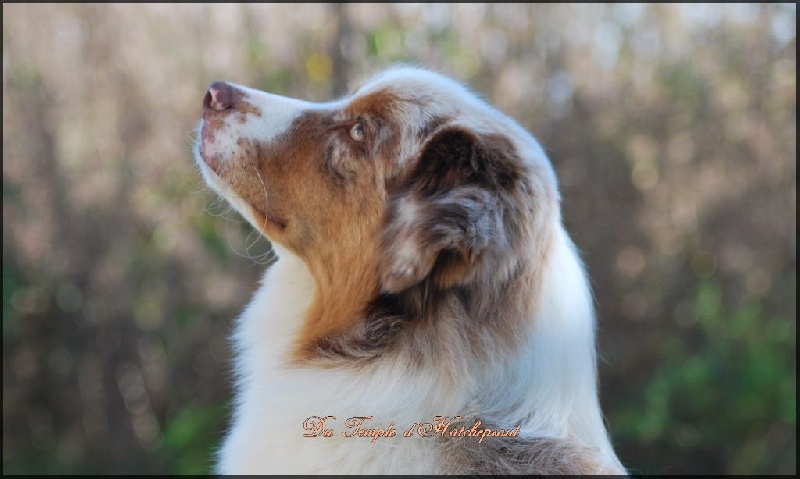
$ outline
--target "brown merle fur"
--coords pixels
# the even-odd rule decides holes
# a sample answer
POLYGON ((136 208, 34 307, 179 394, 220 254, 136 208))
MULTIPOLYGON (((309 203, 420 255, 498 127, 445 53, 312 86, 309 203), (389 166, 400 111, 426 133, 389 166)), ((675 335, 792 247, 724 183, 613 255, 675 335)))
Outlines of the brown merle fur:
POLYGON ((619 471, 609 468, 604 462, 597 449, 583 445, 575 441, 555 438, 529 438, 513 437, 488 437, 478 445, 476 438, 466 437, 439 437, 437 442, 442 452, 441 474, 529 475, 609 475, 619 474, 619 471))
POLYGON ((537 271, 549 247, 548 229, 532 230, 544 220, 553 194, 531 179, 532 173, 519 157, 510 141, 501 135, 478 135, 462 127, 445 127, 428 140, 405 182, 390 192, 382 228, 381 269, 385 269, 397 247, 392 242, 413 239, 421 257, 429 259, 413 276, 386 287, 384 274, 382 291, 367 302, 356 328, 317 340, 314 353, 315 359, 380 358, 390 351, 405 352, 405 357, 423 358, 449 367, 451 376, 456 377, 466 361, 480 360, 483 354, 500 354, 513 351, 517 341, 525 336, 527 325, 519 321, 519 317, 530 317, 537 288, 537 271), (405 196, 419 204, 419 217, 409 225, 397 220, 396 207, 405 196), (530 249, 542 252, 541 256, 531 258, 530 249))

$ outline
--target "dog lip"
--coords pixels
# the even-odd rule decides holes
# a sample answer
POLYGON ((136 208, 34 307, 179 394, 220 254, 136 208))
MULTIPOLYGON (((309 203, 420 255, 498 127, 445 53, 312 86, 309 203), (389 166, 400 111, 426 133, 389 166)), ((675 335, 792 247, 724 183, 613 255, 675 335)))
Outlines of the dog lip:
POLYGON ((197 140, 199 146, 198 151, 200 157, 215 173, 219 173, 223 163, 223 161, 218 152, 216 147, 214 135, 215 131, 208 121, 204 118, 200 126, 200 136, 197 140))
POLYGON ((221 163, 218 158, 212 155, 209 155, 202 144, 199 151, 199 156, 203 161, 213 172, 218 173, 221 163))
POLYGON ((284 220, 268 214, 262 209, 251 205, 254 210, 260 215, 268 222, 275 225, 281 230, 285 229, 288 223, 284 220))

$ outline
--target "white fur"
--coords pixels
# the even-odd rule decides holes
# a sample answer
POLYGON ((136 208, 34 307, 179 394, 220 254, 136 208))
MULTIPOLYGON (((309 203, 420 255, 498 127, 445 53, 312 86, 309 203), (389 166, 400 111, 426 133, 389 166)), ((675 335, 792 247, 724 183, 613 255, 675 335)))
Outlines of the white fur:
POLYGON ((218 472, 225 474, 305 474, 330 473, 421 474, 435 471, 437 459, 432 438, 400 436, 415 421, 429 422, 437 415, 455 416, 468 408, 468 400, 481 391, 496 391, 494 410, 506 411, 514 404, 518 415, 505 417, 508 429, 521 424, 521 435, 531 437, 564 437, 570 433, 589 446, 598 447, 610 464, 624 471, 613 451, 604 426, 596 391, 593 309, 585 275, 572 245, 559 224, 559 238, 546 270, 542 293, 545 299, 535 317, 529 319, 535 326, 514 367, 501 374, 487 375, 494 382, 475 384, 466 383, 455 389, 442 389, 446 381, 431 371, 412 371, 402 364, 384 366, 366 373, 347 370, 304 370, 287 368, 284 360, 313 292, 313 280, 301 260, 277 246, 280 259, 265 275, 261 287, 238 321, 235 339, 239 395, 233 425, 219 456, 218 472), (384 427, 393 421, 399 436, 381 438, 372 444, 370 438, 341 437, 346 417, 373 415, 375 427, 384 427), (337 437, 304 437, 303 421, 311 415, 337 417, 329 424, 337 437))
POLYGON ((284 97, 253 89, 237 84, 230 85, 245 94, 245 101, 260 111, 260 115, 249 115, 246 122, 240 123, 235 116, 228 116, 226 120, 228 128, 236 131, 236 135, 221 135, 216 140, 218 147, 226 151, 233 151, 237 148, 235 142, 237 138, 254 139, 261 141, 269 141, 287 129, 291 123, 302 111, 322 106, 296 99, 284 97))
POLYGON ((283 359, 313 295, 313 280, 301 260, 278 246, 276 250, 281 259, 265 274, 262 286, 238 321, 235 342, 239 360, 237 367, 239 393, 233 427, 219 456, 218 472, 226 474, 380 473, 422 473, 434 469, 436 458, 426 443, 430 438, 388 437, 371 443, 369 438, 341 437, 341 432, 348 431, 343 422, 349 417, 371 415, 384 427, 393 421, 401 433, 416 421, 459 409, 458 394, 439 390, 436 378, 424 372, 411 371, 400 363, 364 374, 345 370, 301 370, 288 368, 283 359), (328 424, 336 430, 335 437, 304 437, 303 421, 312 415, 337 417, 328 424))

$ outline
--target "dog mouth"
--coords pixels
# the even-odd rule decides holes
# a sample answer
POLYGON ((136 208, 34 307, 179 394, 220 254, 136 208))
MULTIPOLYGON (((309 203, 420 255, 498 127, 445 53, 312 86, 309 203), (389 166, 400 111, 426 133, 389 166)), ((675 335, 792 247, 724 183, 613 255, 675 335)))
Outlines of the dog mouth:
POLYGON ((257 226, 262 229, 274 231, 282 231, 286 229, 288 222, 282 217, 266 210, 263 206, 237 193, 237 187, 226 179, 227 162, 218 152, 214 139, 213 129, 204 120, 200 129, 200 137, 197 142, 196 152, 211 174, 208 178, 210 182, 219 193, 225 197, 239 197, 240 207, 249 207, 257 226))
POLYGON ((275 227, 281 231, 285 230, 287 225, 287 221, 274 215, 269 214, 261 208, 248 203, 251 207, 257 220, 259 220, 259 223, 265 226, 271 225, 275 227))

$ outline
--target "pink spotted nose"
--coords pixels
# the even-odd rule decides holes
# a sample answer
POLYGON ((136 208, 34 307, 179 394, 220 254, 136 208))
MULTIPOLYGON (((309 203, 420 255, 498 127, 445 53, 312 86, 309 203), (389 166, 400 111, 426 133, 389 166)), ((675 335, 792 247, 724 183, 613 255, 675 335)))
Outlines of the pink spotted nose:
POLYGON ((224 82, 216 81, 210 85, 203 101, 203 105, 204 109, 211 109, 219 111, 232 108, 234 104, 234 90, 230 85, 224 82))

